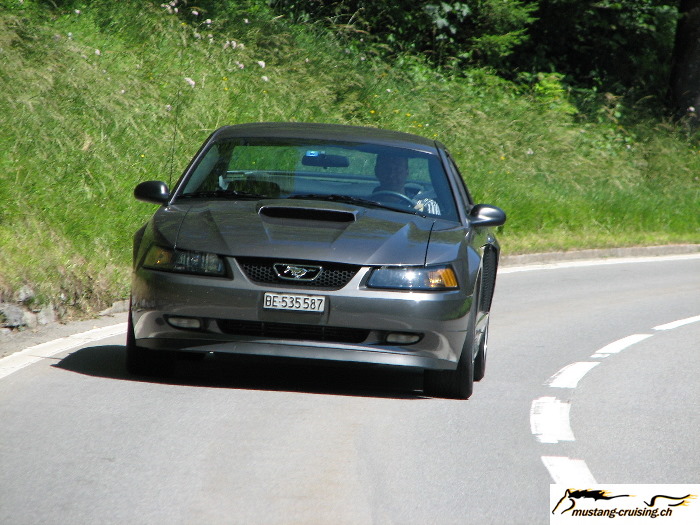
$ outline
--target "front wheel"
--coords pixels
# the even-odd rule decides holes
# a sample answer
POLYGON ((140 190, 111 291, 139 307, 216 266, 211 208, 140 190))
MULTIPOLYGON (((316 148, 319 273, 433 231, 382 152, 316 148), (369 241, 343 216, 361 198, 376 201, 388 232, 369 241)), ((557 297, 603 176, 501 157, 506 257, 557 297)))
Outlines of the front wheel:
POLYGON ((459 360, 455 370, 424 370, 424 393, 432 396, 459 399, 467 399, 473 394, 474 381, 483 378, 483 365, 479 362, 481 376, 475 378, 475 349, 479 349, 479 356, 481 352, 481 343, 487 341, 484 337, 485 332, 477 336, 476 327, 478 315, 481 281, 481 274, 479 274, 476 282, 465 339, 459 360))
POLYGON ((472 324, 471 330, 469 330, 457 366, 456 370, 425 370, 424 375, 424 393, 431 396, 458 399, 467 399, 473 394, 474 372, 473 345, 475 344, 474 337, 474 329, 472 324))
POLYGON ((129 312, 126 342, 126 369, 129 374, 140 376, 148 376, 163 377, 168 375, 173 371, 174 362, 173 357, 170 352, 164 351, 155 351, 145 348, 137 346, 135 337, 131 312, 129 312))
POLYGON ((479 339, 479 346, 477 355, 475 359, 474 368, 474 381, 480 381, 485 375, 485 371, 488 343, 488 330, 489 325, 487 321, 479 339))

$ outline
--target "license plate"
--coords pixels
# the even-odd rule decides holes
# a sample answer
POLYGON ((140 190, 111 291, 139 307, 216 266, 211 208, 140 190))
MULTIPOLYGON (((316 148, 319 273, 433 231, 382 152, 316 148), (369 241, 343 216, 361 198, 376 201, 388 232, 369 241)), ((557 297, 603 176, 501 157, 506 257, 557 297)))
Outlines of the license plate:
POLYGON ((325 305, 325 297, 321 296, 316 296, 292 294, 282 294, 269 292, 264 294, 264 302, 263 307, 266 309, 271 309, 297 311, 308 312, 323 312, 325 305))

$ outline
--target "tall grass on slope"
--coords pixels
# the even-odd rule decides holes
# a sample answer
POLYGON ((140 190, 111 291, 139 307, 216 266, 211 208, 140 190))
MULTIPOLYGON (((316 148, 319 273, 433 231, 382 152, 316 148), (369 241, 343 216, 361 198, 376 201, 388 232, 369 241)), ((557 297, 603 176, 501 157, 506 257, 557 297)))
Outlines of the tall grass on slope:
POLYGON ((39 291, 39 301, 59 303, 67 310, 97 308, 128 295, 131 234, 150 216, 154 207, 133 200, 133 186, 146 179, 175 180, 206 136, 220 125, 256 121, 306 121, 360 124, 412 132, 445 142, 453 152, 477 201, 502 205, 510 217, 500 237, 507 252, 698 241, 699 149, 672 126, 643 122, 627 127, 608 117, 597 123, 582 123, 556 79, 546 78, 529 94, 483 70, 470 71, 458 79, 438 75, 411 56, 389 65, 312 28, 290 25, 269 15, 263 5, 249 12, 232 10, 226 20, 206 19, 207 14, 178 16, 151 2, 94 2, 82 9, 41 8, 39 3, 0 0, 15 7, 0 13, 0 294, 8 298, 25 283, 39 291))

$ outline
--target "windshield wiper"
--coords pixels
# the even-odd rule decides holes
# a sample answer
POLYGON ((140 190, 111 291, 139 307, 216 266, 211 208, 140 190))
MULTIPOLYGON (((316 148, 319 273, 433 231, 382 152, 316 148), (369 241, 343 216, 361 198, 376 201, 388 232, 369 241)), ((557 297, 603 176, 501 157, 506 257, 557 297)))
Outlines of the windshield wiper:
POLYGON ((338 194, 299 194, 288 197, 290 199, 300 199, 317 200, 355 204, 366 207, 371 207, 418 215, 422 215, 416 210, 391 206, 377 201, 344 195, 338 194))
POLYGON ((204 191, 188 193, 179 195, 182 198, 215 198, 238 199, 253 199, 268 198, 269 196, 262 194, 233 190, 217 190, 213 191, 204 191))

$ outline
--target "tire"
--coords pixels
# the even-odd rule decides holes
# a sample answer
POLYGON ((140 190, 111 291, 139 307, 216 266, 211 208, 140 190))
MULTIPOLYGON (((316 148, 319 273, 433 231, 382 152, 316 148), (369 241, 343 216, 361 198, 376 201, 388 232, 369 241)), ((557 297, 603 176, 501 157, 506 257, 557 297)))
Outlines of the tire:
POLYGON ((474 366, 472 346, 474 344, 473 329, 467 335, 456 370, 425 370, 424 375, 424 393, 433 397, 437 397, 457 399, 467 399, 473 394, 474 370, 474 366))
POLYGON ((439 397, 457 399, 468 399, 473 392, 474 372, 473 345, 477 343, 475 339, 475 323, 477 304, 474 300, 472 310, 469 315, 468 328, 459 361, 455 370, 424 370, 424 393, 433 397, 439 397))
POLYGON ((173 371, 174 367, 174 361, 173 356, 170 352, 164 351, 155 351, 137 346, 134 331, 131 312, 129 312, 126 342, 126 368, 128 373, 132 375, 141 376, 162 377, 170 375, 173 371))
POLYGON ((478 344, 480 352, 482 338, 476 339, 476 323, 480 305, 482 279, 480 273, 477 278, 469 318, 467 331, 459 361, 455 370, 424 370, 424 393, 430 396, 457 399, 467 399, 473 394, 473 384, 475 380, 475 369, 474 346, 478 344))
POLYGON ((479 340, 479 349, 474 364, 474 381, 478 382, 484 378, 488 345, 488 333, 489 325, 487 320, 487 322, 479 340))

